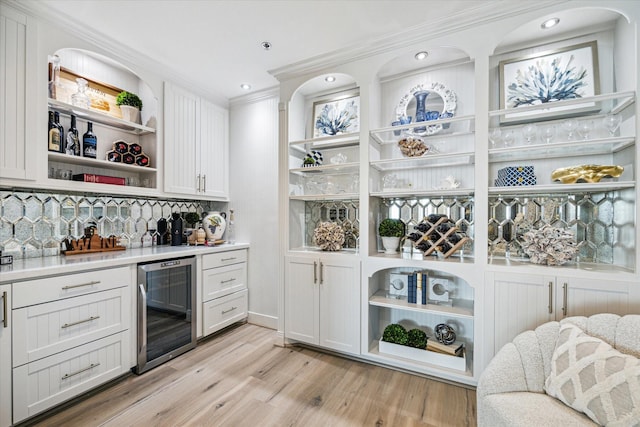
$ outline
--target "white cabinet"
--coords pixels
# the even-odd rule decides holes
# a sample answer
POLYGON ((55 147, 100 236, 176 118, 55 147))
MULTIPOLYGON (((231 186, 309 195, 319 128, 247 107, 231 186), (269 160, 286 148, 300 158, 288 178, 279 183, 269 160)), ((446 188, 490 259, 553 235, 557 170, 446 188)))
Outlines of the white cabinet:
POLYGON ((228 111, 213 104, 181 88, 166 82, 165 87, 165 192, 225 199, 228 195, 228 111))
POLYGON ((300 256, 286 256, 285 289, 285 338, 319 346, 330 349, 353 354, 360 354, 360 289, 359 285, 360 275, 359 261, 344 255, 330 256, 300 256))
POLYGON ((33 114, 32 103, 35 92, 34 77, 37 70, 35 63, 36 48, 35 23, 32 19, 13 10, 0 3, 0 74, 0 139, 0 177, 7 179, 32 180, 36 178, 37 157, 30 146, 40 139, 36 137, 38 127, 34 126, 33 118, 38 116, 33 114))
POLYGON ((12 411, 11 407, 12 397, 11 343, 11 330, 12 326, 11 305, 11 285, 1 285, 0 288, 0 382, 0 427, 9 427, 12 423, 12 411))
POLYGON ((202 258, 202 309, 203 335, 206 336, 234 323, 246 319, 248 315, 247 262, 247 249, 242 249, 211 254, 205 254, 202 258))
POLYGON ((551 276, 526 274, 496 273, 492 275, 494 298, 494 353, 521 332, 533 329, 546 322, 561 319, 568 316, 588 316, 598 313, 612 313, 622 315, 640 312, 640 303, 633 293, 635 284, 630 282, 611 280, 605 278, 596 279, 562 276, 551 276))
POLYGON ((13 372, 13 422, 19 422, 50 408, 127 372, 129 368, 131 311, 130 291, 131 271, 127 266, 111 269, 66 275, 15 283, 11 286, 14 297, 12 303, 12 343, 10 347, 13 372))

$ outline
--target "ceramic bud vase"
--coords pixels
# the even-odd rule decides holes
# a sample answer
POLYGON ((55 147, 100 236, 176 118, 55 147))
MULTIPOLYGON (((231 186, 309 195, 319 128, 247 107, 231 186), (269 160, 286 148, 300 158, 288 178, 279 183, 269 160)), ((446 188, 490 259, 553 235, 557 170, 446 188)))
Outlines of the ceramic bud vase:
MULTIPOLYGON (((414 93, 414 96, 416 100, 416 105, 415 122, 422 122, 426 120, 425 102, 427 97, 429 93, 428 91, 419 91, 414 93)), ((425 132, 427 127, 418 127, 413 129, 416 132, 425 132)))
POLYGON ((123 120, 126 120, 134 123, 141 124, 140 114, 140 110, 136 107, 125 105, 120 105, 123 120))
POLYGON ((218 240, 221 240, 223 235, 226 228, 226 215, 223 211, 222 213, 215 211, 207 213, 203 220, 203 227, 205 231, 207 239, 211 244, 218 240))

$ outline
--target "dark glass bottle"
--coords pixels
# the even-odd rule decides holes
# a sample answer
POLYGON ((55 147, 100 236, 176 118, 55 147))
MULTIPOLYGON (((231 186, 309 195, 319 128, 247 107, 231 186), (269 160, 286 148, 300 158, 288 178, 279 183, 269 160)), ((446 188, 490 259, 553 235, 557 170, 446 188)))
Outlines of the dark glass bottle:
POLYGON ((418 241, 422 236, 422 234, 413 232, 415 233, 411 233, 406 237, 410 240, 414 242, 418 241))
POLYGON ((64 133, 65 135, 64 129, 60 122, 60 119, 59 112, 54 112, 54 117, 55 125, 58 127, 60 135, 60 143, 61 147, 60 148, 60 152, 64 152, 64 146, 65 142, 64 133))
POLYGON ((66 143, 65 150, 66 154, 71 155, 80 156, 80 147, 78 131, 76 127, 76 116, 71 114, 71 122, 70 127, 67 132, 66 143))
POLYGON ((55 125, 54 112, 49 110, 48 136, 48 150, 54 152, 61 152, 61 144, 59 128, 55 125))
POLYGON ((417 224, 415 228, 422 233, 426 233, 431 227, 431 225, 424 222, 420 222, 422 223, 417 224))
POLYGON ((84 157, 92 158, 96 158, 97 152, 97 138, 93 131, 93 126, 92 122, 87 122, 88 127, 87 131, 83 136, 83 142, 82 144, 83 148, 82 152, 84 157))

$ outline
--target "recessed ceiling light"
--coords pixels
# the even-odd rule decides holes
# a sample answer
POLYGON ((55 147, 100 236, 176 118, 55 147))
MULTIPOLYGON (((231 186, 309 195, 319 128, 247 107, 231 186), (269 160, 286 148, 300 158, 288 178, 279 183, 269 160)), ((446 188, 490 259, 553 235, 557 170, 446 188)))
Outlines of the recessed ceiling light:
POLYGON ((331 82, 335 82, 336 78, 333 76, 327 76, 325 79, 325 81, 331 83, 331 82))
POLYGON ((270 50, 272 48, 272 44, 271 43, 267 41, 263 41, 261 44, 262 48, 265 50, 270 50))
POLYGON ((541 28, 544 29, 549 29, 555 26, 560 22, 559 18, 552 18, 545 21, 541 24, 541 28))
POLYGON ((251 85, 244 83, 240 85, 240 88, 244 90, 249 90, 251 89, 251 85))
POLYGON ((428 52, 424 51, 423 51, 416 53, 414 57, 417 60, 423 60, 428 57, 428 52))

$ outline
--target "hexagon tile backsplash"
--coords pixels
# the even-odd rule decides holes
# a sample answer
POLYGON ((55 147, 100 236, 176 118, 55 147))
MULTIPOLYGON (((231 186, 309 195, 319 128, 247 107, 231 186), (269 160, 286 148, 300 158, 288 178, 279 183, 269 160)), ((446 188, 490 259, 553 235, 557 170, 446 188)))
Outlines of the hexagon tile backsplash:
POLYGON ((212 210, 224 210, 224 203, 183 200, 168 200, 99 196, 0 191, 0 246, 3 254, 21 258, 59 255, 62 241, 67 237, 78 238, 84 234, 84 228, 92 224, 97 226, 98 233, 102 236, 116 235, 131 248, 140 247, 142 235, 149 229, 157 229, 157 221, 162 218, 169 220, 173 212, 195 212, 199 214, 212 210))

